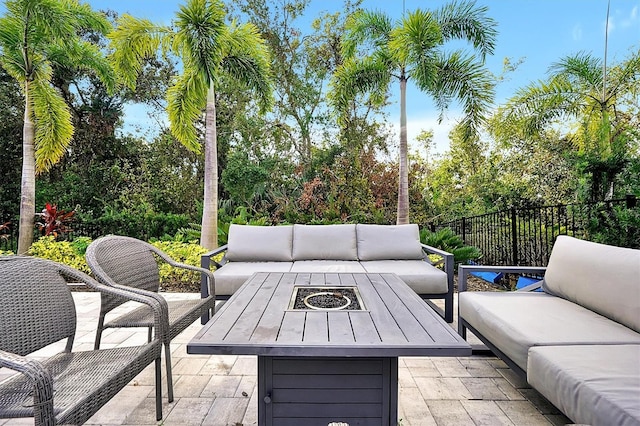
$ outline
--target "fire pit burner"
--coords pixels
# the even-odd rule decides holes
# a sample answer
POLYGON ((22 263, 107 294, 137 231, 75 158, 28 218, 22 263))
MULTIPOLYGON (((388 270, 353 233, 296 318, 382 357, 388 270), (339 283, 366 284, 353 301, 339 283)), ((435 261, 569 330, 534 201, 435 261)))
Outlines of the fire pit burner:
POLYGON ((319 310, 323 311, 342 310, 365 310, 359 293, 356 287, 317 287, 295 286, 289 306, 289 309, 298 310, 319 310))

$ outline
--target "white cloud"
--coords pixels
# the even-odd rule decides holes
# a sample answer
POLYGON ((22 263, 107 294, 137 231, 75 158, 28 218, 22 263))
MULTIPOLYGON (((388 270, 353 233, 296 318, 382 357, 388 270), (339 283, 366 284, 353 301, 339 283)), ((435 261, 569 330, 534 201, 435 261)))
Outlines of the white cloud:
POLYGON ((573 28, 572 32, 572 36, 574 41, 580 41, 582 38, 583 33, 582 29, 581 24, 576 24, 573 28))
POLYGON ((636 6, 632 8, 630 13, 628 17, 622 20, 621 25, 622 28, 627 28, 633 26, 638 20, 638 6, 636 6))
MULTIPOLYGON (((423 112, 419 114, 414 114, 408 117, 407 122, 407 136, 410 153, 417 154, 424 158, 427 153, 425 147, 415 139, 422 131, 432 130, 434 134, 433 138, 434 144, 429 152, 429 159, 435 154, 442 154, 450 148, 449 134, 462 115, 456 112, 449 111, 441 123, 438 123, 438 112, 423 112)), ((393 123, 392 127, 397 136, 399 134, 399 117, 392 117, 393 123)))

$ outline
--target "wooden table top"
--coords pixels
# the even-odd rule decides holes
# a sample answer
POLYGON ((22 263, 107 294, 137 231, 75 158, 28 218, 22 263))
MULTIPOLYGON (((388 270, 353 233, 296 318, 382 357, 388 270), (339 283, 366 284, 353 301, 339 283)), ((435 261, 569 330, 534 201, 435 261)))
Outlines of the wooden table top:
POLYGON ((471 356, 471 347, 421 298, 394 274, 333 273, 258 273, 252 276, 222 307, 187 346, 187 352, 193 354, 223 354, 277 356, 355 356, 378 357, 415 356, 471 356), (367 310, 361 311, 332 311, 290 310, 289 305, 295 286, 356 286, 367 310))

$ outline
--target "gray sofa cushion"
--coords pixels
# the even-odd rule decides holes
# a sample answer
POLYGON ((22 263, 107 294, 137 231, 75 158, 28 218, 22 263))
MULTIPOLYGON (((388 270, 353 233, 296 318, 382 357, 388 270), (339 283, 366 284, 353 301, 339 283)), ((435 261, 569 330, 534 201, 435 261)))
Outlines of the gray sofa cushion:
POLYGON ((378 260, 401 259, 421 259, 425 257, 420 244, 419 233, 419 229, 417 224, 398 225, 381 225, 357 224, 356 229, 358 252, 358 258, 363 261, 378 260))
POLYGON ((296 261, 294 262, 290 272, 319 272, 338 273, 362 273, 366 272, 359 262, 355 261, 327 260, 307 260, 305 261, 296 261))
POLYGON ((553 248, 545 275, 544 282, 544 290, 590 309, 640 332, 640 250, 616 247, 581 240, 566 236, 559 236, 553 248))
POLYGON ((640 334, 622 325, 572 302, 545 293, 529 292, 461 292, 459 296, 459 315, 525 371, 527 367, 527 352, 531 346, 540 346, 580 344, 622 344, 627 343, 640 344, 640 334))
POLYGON ((293 260, 297 261, 302 260, 357 260, 356 235, 356 224, 318 225, 301 225, 297 224, 293 226, 293 260))
POLYGON ((640 345, 603 345, 599 346, 568 346, 536 347, 530 349, 527 372, 527 379, 533 387, 576 423, 597 426, 628 426, 640 424, 640 345))
POLYGON ((443 271, 422 260, 377 260, 375 261, 361 261, 360 263, 368 273, 395 273, 411 288, 418 294, 446 294, 448 290, 448 285, 447 274, 443 271))
POLYGON ((228 237, 228 247, 226 256, 229 261, 240 261, 255 262, 268 261, 277 261, 292 262, 292 254, 293 226, 255 226, 231 224, 228 237))
POLYGON ((252 275, 257 272, 289 272, 293 264, 292 262, 228 262, 221 268, 217 269, 214 273, 216 296, 230 296, 252 275))

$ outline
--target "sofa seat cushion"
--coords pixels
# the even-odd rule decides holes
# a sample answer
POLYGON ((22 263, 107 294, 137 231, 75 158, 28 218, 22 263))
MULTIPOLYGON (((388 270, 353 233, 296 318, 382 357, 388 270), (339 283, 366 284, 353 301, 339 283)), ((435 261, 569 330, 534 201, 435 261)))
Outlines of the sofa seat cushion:
POLYGON ((333 273, 362 273, 366 272, 362 266, 356 261, 325 260, 307 260, 305 261, 295 261, 291 269, 291 272, 311 272, 326 273, 324 272, 333 273))
POLYGON ((527 367, 527 354, 530 347, 539 346, 584 344, 640 344, 640 334, 624 326, 596 313, 564 299, 544 293, 532 292, 461 292, 459 296, 459 315, 468 323, 525 371, 527 367))
POLYGON ((356 224, 356 228, 358 251, 358 258, 362 261, 384 260, 395 259, 423 259, 425 256, 420 243, 419 228, 417 224, 395 225, 356 224))
POLYGON ((221 268, 217 269, 214 273, 216 296, 230 296, 249 278, 256 272, 289 272, 292 266, 293 262, 228 262, 221 268))
POLYGON ((447 294, 448 286, 447 274, 443 271, 422 260, 379 260, 375 261, 363 261, 359 262, 368 273, 394 273, 414 291, 419 294, 447 294))
POLYGON ((303 225, 297 224, 293 226, 293 261, 306 260, 357 260, 356 225, 352 224, 318 225, 303 225))
POLYGON ((293 226, 289 225, 279 226, 255 226, 231 224, 229 229, 228 240, 228 246, 226 257, 228 260, 236 262, 250 262, 281 261, 288 262, 292 261, 293 230, 293 226))
POLYGON ((530 348, 526 378, 533 387, 576 423, 592 425, 623 425, 628 426, 640 424, 640 345, 582 345, 578 346, 555 346, 530 348))

